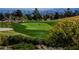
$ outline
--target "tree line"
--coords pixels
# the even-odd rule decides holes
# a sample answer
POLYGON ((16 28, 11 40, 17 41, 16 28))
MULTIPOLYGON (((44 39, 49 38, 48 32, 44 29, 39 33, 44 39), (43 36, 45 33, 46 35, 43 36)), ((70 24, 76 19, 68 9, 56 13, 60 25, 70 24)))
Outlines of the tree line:
POLYGON ((23 12, 21 10, 17 10, 11 13, 7 12, 8 13, 0 13, 0 21, 12 20, 16 21, 14 20, 22 20, 24 18, 30 20, 47 20, 48 19, 53 20, 61 18, 70 17, 79 15, 79 10, 75 10, 74 12, 69 8, 68 8, 62 13, 57 12, 53 13, 47 13, 44 15, 41 14, 37 8, 36 7, 30 15, 30 13, 28 14, 21 13, 23 12))

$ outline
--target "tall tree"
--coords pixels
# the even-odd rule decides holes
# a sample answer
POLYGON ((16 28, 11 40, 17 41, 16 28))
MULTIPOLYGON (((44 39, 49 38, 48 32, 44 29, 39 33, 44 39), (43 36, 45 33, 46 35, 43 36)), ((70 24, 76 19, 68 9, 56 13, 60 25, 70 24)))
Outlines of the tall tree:
POLYGON ((75 10, 74 14, 72 15, 76 16, 79 15, 79 10, 75 10))
POLYGON ((32 14, 33 16, 32 15, 33 19, 37 20, 38 19, 42 19, 42 18, 41 14, 40 14, 38 9, 36 7, 32 14))
POLYGON ((26 14, 28 20, 32 20, 32 16, 30 14, 26 14))
POLYGON ((43 19, 46 20, 48 19, 48 14, 44 15, 43 14, 43 19))
POLYGON ((16 10, 14 14, 14 15, 18 17, 22 17, 23 15, 22 11, 20 10, 16 10))
POLYGON ((0 20, 3 20, 4 18, 4 17, 3 13, 0 13, 0 20))
POLYGON ((10 13, 4 13, 4 15, 7 19, 8 18, 10 17, 10 13))
POLYGON ((73 13, 71 9, 69 8, 68 7, 64 14, 65 17, 69 17, 73 16, 73 13))
POLYGON ((59 13, 57 12, 55 12, 54 19, 58 19, 59 17, 59 13))
POLYGON ((22 11, 21 10, 17 10, 13 13, 14 17, 14 21, 15 20, 19 22, 19 19, 21 21, 23 19, 21 19, 23 15, 22 11))

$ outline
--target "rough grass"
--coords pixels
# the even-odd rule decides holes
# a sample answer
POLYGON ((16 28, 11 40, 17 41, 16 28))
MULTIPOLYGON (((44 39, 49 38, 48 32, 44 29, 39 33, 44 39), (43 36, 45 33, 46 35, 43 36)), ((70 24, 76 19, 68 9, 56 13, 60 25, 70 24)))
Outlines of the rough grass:
POLYGON ((21 33, 18 33, 14 31, 0 31, 0 37, 3 36, 8 36, 20 34, 21 33))
POLYGON ((11 22, 0 22, 0 28, 11 28, 11 22))

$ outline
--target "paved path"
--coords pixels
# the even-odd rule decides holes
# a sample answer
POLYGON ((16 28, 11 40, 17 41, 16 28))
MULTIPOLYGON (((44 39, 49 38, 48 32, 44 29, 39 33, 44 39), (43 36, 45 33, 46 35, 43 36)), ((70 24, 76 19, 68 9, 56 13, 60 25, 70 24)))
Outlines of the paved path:
POLYGON ((5 31, 14 30, 12 28, 0 28, 0 31, 5 31))

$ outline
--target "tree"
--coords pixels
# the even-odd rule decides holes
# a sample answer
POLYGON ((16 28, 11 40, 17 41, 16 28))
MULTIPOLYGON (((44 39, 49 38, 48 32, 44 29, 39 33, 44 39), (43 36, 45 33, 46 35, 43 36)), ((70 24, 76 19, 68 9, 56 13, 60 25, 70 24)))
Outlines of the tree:
POLYGON ((10 15, 10 13, 5 13, 4 16, 9 19, 10 15))
POLYGON ((42 19, 41 14, 40 14, 38 9, 36 7, 32 14, 33 16, 31 17, 35 20, 40 19, 42 19))
POLYGON ((64 14, 65 17, 69 17, 73 16, 73 13, 71 9, 69 8, 68 7, 64 14))
POLYGON ((48 15, 47 14, 43 16, 43 19, 46 20, 48 19, 48 15))
POLYGON ((21 22, 23 14, 21 10, 17 10, 13 13, 14 19, 14 21, 15 19, 18 23, 20 19, 21 22))
POLYGON ((28 20, 32 20, 32 18, 30 14, 26 14, 26 15, 28 19, 28 20))
POLYGON ((49 19, 52 20, 54 19, 54 15, 53 14, 49 14, 49 19))
POLYGON ((75 16, 79 15, 79 11, 77 10, 76 9, 73 15, 75 16))
POLYGON ((3 13, 0 13, 0 20, 4 19, 4 17, 3 13))
POLYGON ((57 12, 55 12, 54 19, 58 19, 59 17, 59 13, 57 12))
POLYGON ((16 10, 14 14, 16 17, 22 17, 23 15, 21 10, 16 10))

